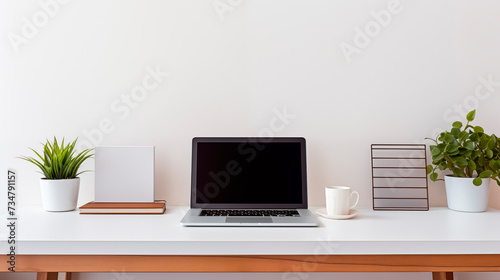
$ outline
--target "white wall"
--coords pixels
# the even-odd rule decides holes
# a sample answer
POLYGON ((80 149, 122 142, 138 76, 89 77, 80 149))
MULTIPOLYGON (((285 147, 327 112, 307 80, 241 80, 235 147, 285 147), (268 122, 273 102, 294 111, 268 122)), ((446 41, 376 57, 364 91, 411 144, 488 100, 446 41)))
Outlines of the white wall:
MULTIPOLYGON (((500 97, 500 22, 498 1, 367 0, 363 1, 331 0, 140 0, 115 1, 107 0, 67 1, 63 4, 48 0, 0 1, 0 128, 0 169, 15 168, 19 174, 19 204, 41 204, 36 168, 14 157, 31 154, 27 147, 40 148, 40 142, 53 136, 80 139, 83 145, 156 145, 156 198, 166 199, 169 205, 187 205, 189 201, 191 138, 195 136, 250 136, 269 131, 271 119, 284 110, 294 117, 273 133, 280 136, 305 136, 308 142, 309 192, 311 205, 324 205, 323 186, 335 184, 349 185, 362 193, 361 204, 371 205, 369 147, 371 143, 416 143, 444 128, 473 108, 478 108, 476 122, 490 132, 500 133, 500 124, 497 120, 500 97), (150 89, 141 93, 136 90, 154 69, 161 74, 147 83, 150 89), (382 15, 381 10, 391 10, 391 18, 381 25, 375 25, 375 14, 382 15), (356 29, 364 30, 369 27, 373 36, 363 41, 356 29), (351 55, 346 55, 341 49, 351 45, 351 55), (486 87, 484 80, 495 81, 486 87)), ((93 173, 83 174, 79 204, 93 200, 93 173)), ((430 183, 431 205, 445 205, 445 198, 442 183, 430 183)), ((493 198, 492 205, 500 205, 500 198, 493 198)), ((88 161, 85 167, 92 170, 93 162, 88 161)))

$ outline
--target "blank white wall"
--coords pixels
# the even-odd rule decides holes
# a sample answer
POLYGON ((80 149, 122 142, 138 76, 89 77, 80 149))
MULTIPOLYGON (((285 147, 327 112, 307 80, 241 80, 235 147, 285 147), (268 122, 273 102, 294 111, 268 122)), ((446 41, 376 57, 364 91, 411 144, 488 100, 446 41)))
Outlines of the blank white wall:
MULTIPOLYGON (((69 139, 79 138, 83 145, 156 145, 156 198, 166 200, 171 205, 187 205, 189 201, 191 140, 195 136, 251 136, 271 132, 277 136, 305 136, 308 142, 309 199, 310 205, 324 205, 323 188, 328 185, 348 185, 361 192, 361 205, 371 205, 369 144, 374 143, 421 143, 424 138, 446 128, 472 108, 478 108, 476 122, 492 133, 500 133, 500 124, 497 120, 500 97, 500 19, 497 14, 500 5, 498 1, 367 0, 363 1, 297 0, 191 1, 171 0, 115 1, 107 0, 69 1, 46 8, 52 15, 42 22, 48 0, 0 1, 0 123, 2 130, 0 141, 0 169, 15 168, 19 174, 19 204, 41 204, 36 168, 14 157, 31 154, 27 147, 40 148, 39 142, 54 136, 69 139), (367 26, 373 29, 368 45, 356 44, 357 29, 366 30, 367 26), (378 31, 375 25, 375 16, 390 7, 393 14, 378 31), (278 114, 289 114, 282 127, 269 124, 278 114), (353 55, 345 55, 342 50, 348 43, 353 55), (29 30, 27 21, 44 26, 29 30), (137 90, 145 81, 149 89, 142 93, 137 90)), ((93 173, 85 173, 82 177, 79 205, 93 200, 93 173)), ((442 183, 429 183, 431 205, 446 205, 442 183)), ((500 207, 500 198, 492 197, 491 205, 500 207)), ((93 169, 93 161, 88 161, 83 168, 93 169)))
MULTIPOLYGON (((82 145, 156 145, 157 196, 173 205, 186 205, 189 201, 190 169, 190 139, 195 136, 244 136, 271 133, 281 136, 305 136, 308 141, 310 205, 324 205, 323 187, 332 184, 349 185, 362 193, 361 204, 370 205, 370 173, 369 144, 374 143, 421 142, 437 130, 450 127, 451 123, 472 108, 479 108, 476 122, 492 132, 499 131, 495 108, 500 98, 499 37, 500 19, 493 13, 500 5, 494 1, 319 1, 235 1, 233 6, 219 18, 212 1, 73 1, 58 5, 59 11, 27 39, 22 32, 27 26, 25 18, 31 22, 45 9, 36 1, 1 1, 1 48, 0 81, 2 125, 6 134, 1 140, 2 168, 15 168, 19 171, 20 203, 40 204, 36 169, 15 156, 30 154, 28 147, 40 148, 39 142, 54 136, 80 139, 82 145), (380 14, 389 7, 397 7, 384 27, 370 29, 375 33, 367 47, 356 45, 357 28, 364 30, 376 22, 373 13, 380 14), (347 44, 358 49, 347 57, 341 48, 347 44), (476 88, 482 85, 482 79, 494 81, 489 87, 484 87, 475 95, 476 88), (286 115, 283 123, 269 124, 278 114, 286 115), (11 37, 22 36, 27 40, 13 46, 11 37), (150 89, 141 93, 136 90, 145 80, 150 89)), ((93 199, 93 173, 83 174, 80 204, 93 199)), ((442 185, 430 183, 432 205, 445 204, 442 185)), ((90 160, 85 167, 92 170, 94 164, 90 160)))

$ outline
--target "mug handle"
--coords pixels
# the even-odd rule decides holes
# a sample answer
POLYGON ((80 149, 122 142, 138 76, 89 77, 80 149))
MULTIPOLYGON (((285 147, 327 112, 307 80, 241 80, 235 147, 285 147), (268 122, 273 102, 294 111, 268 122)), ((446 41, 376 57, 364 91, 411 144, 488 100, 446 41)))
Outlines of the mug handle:
POLYGON ((359 197, 360 197, 358 192, 356 191, 352 191, 350 195, 351 200, 353 198, 351 197, 355 194, 356 195, 356 199, 355 203, 351 206, 350 205, 350 209, 354 208, 356 205, 357 207, 357 205, 359 201, 359 197))

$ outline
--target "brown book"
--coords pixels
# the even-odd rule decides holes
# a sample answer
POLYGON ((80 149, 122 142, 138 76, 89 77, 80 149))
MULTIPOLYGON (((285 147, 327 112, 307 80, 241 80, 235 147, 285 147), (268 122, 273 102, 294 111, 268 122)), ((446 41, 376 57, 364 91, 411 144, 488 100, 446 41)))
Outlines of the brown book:
POLYGON ((116 203, 94 202, 90 202, 80 207, 80 214, 163 214, 165 211, 165 201, 159 200, 151 203, 116 203))

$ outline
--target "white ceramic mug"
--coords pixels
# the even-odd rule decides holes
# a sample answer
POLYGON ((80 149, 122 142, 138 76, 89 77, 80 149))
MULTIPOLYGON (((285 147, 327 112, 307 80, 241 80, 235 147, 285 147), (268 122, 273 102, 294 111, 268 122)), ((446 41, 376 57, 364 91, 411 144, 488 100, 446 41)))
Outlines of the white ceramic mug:
POLYGON ((326 200, 326 207, 328 215, 348 215, 351 209, 357 205, 359 201, 359 193, 356 191, 352 191, 350 187, 342 186, 330 186, 325 188, 326 200), (352 205, 351 202, 353 196, 357 197, 355 201, 352 205))

